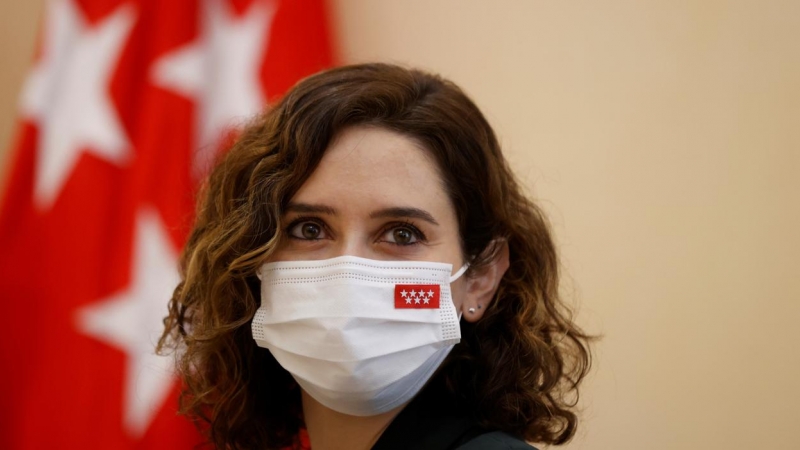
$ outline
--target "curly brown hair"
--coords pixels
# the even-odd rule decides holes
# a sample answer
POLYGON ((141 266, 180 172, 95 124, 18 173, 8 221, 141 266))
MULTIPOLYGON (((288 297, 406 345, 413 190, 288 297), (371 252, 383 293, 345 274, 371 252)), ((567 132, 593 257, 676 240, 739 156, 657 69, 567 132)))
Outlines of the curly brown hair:
POLYGON ((491 262, 499 250, 496 243, 505 239, 509 247, 510 265, 485 316, 474 324, 462 322, 462 337, 431 381, 458 407, 471 412, 483 427, 513 433, 535 443, 562 444, 574 435, 578 420, 574 411, 580 382, 590 368, 589 336, 574 324, 570 310, 559 297, 559 262, 547 220, 539 207, 526 197, 500 151, 496 135, 478 108, 456 85, 433 74, 386 64, 364 64, 331 69, 300 81, 279 103, 245 127, 231 149, 223 155, 202 189, 195 223, 181 257, 182 282, 175 288, 158 351, 176 349, 177 368, 185 383, 181 398, 181 411, 204 423, 210 442, 221 448, 238 449, 296 447, 298 431, 303 425, 299 389, 289 373, 278 364, 269 351, 258 347, 251 334, 251 321, 259 305, 260 285, 256 273, 284 234, 281 218, 285 205, 317 166, 332 139, 346 126, 373 125, 398 132, 419 142, 435 158, 458 217, 463 254, 471 264, 468 276, 491 262))

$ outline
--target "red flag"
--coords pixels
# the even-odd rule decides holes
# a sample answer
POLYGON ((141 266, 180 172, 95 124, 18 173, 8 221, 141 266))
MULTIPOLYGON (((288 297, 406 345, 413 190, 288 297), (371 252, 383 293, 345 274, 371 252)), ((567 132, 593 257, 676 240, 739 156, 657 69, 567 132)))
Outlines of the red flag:
POLYGON ((225 135, 302 77, 332 64, 324 4, 320 1, 230 0, 54 0, 48 5, 36 60, 21 94, 21 118, 11 174, 0 208, 0 301, 3 307, 0 347, 3 395, 0 405, 0 448, 190 448, 200 440, 192 424, 176 415, 177 393, 171 358, 152 353, 172 289, 178 281, 175 260, 191 226, 195 186, 225 135))
POLYGON ((440 286, 437 284, 395 284, 395 309, 439 309, 440 303, 440 286))

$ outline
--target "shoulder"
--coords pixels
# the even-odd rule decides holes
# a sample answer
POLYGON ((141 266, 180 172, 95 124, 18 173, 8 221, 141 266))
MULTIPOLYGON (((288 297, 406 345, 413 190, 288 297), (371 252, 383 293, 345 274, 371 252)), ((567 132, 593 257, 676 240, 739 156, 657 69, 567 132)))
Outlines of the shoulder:
POLYGON ((457 450, 536 450, 535 448, 524 441, 511 435, 498 431, 483 434, 458 447, 457 450))

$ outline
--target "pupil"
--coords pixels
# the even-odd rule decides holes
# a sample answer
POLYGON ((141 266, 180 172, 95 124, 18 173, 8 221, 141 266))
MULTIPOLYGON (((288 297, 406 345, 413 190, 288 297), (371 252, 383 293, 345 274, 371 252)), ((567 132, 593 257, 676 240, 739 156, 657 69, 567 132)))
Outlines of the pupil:
POLYGON ((312 239, 316 238, 319 234, 319 228, 317 225, 310 223, 303 225, 302 230, 303 237, 308 239, 312 239))
POLYGON ((397 243, 404 244, 410 242, 411 238, 411 235, 409 231, 404 229, 398 229, 394 231, 395 242, 396 241, 397 243))

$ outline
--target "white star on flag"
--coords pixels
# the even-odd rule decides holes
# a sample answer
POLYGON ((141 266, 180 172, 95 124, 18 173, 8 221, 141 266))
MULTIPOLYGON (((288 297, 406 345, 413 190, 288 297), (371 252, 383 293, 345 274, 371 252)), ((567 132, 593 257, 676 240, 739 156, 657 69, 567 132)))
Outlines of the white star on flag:
POLYGON ((40 133, 36 163, 34 202, 40 210, 51 208, 78 161, 81 152, 86 151, 117 165, 123 165, 131 156, 128 139, 110 97, 110 81, 118 59, 135 21, 136 14, 130 5, 119 6, 115 12, 94 27, 89 27, 78 8, 71 0, 56 0, 51 3, 46 12, 42 56, 23 86, 20 105, 23 116, 37 121, 40 133))
POLYGON ((127 354, 124 400, 124 427, 132 435, 138 437, 142 436, 167 397, 173 384, 172 358, 155 354, 155 346, 163 328, 162 319, 167 313, 167 304, 180 279, 177 270, 177 255, 156 212, 147 210, 139 213, 133 256, 131 282, 127 289, 91 305, 81 308, 76 315, 77 327, 84 333, 121 350, 127 354))
POLYGON ((212 162, 220 141, 227 129, 261 111, 265 103, 266 96, 261 87, 259 72, 271 25, 276 9, 274 2, 261 0, 253 3, 243 18, 237 17, 226 2, 219 0, 202 0, 201 5, 201 31, 198 40, 165 55, 154 64, 151 74, 154 84, 195 100, 197 104, 199 121, 196 125, 195 157, 193 163, 194 175, 200 177, 212 162))
POLYGON ((407 291, 403 290, 402 292, 401 290, 401 296, 404 298, 406 298, 408 295, 407 291))
POLYGON ((434 294, 435 293, 431 290, 427 292, 428 296, 428 297, 432 297, 434 294))
POLYGON ((425 298, 424 301, 425 304, 429 304, 430 299, 429 298, 425 298))

